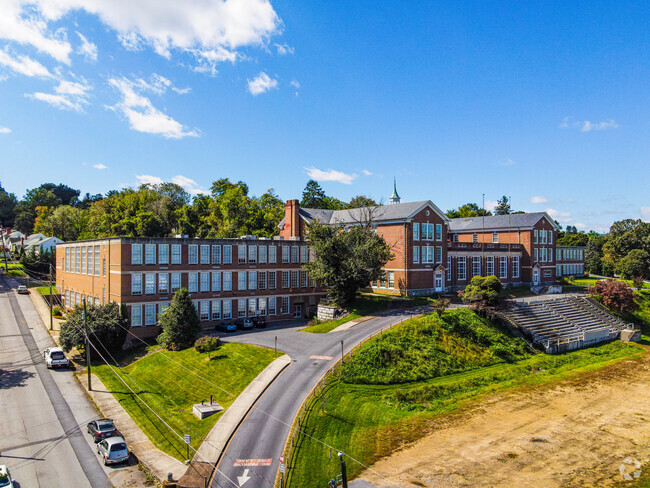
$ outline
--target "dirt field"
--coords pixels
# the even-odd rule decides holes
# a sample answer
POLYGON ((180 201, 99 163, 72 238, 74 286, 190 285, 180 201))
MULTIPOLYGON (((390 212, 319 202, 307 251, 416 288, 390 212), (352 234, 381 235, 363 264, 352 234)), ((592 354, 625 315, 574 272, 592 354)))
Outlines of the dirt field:
MULTIPOLYGON (((435 432, 414 445, 378 462, 372 468, 400 487, 569 487, 586 486, 609 487, 617 485, 634 486, 633 481, 625 481, 624 475, 633 480, 635 474, 650 469, 650 355, 639 359, 627 360, 592 373, 554 385, 494 396, 462 414, 451 415, 438 419, 435 432)), ((360 477, 382 487, 394 486, 368 471, 360 477)))

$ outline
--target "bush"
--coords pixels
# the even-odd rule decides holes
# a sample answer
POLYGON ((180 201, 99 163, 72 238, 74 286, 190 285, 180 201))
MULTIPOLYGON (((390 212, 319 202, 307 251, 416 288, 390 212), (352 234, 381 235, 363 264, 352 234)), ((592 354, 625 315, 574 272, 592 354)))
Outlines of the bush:
POLYGON ((595 287, 595 293, 602 296, 603 304, 607 307, 622 312, 631 312, 638 308, 638 304, 634 300, 638 297, 631 288, 624 282, 612 279, 597 281, 595 287))
POLYGON ((199 353, 209 353, 214 351, 218 349, 221 345, 221 341, 219 337, 203 336, 196 340, 194 344, 194 349, 199 353))
POLYGON ((62 311, 60 307, 61 306, 55 306, 52 308, 52 312, 53 316, 58 317, 62 317, 62 311))

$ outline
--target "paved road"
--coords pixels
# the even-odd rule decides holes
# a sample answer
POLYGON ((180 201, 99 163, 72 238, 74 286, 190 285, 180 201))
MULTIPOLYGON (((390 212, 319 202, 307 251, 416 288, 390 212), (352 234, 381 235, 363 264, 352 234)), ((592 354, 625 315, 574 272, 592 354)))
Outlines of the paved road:
POLYGON ((341 339, 345 353, 373 333, 411 316, 415 312, 395 311, 391 315, 366 321, 346 331, 323 334, 300 333, 295 326, 242 333, 225 337, 225 340, 274 347, 274 337, 278 337, 278 349, 290 355, 293 361, 262 395, 236 432, 223 455, 218 466, 220 473, 215 472, 211 487, 272 488, 279 468, 279 459, 282 454, 294 418, 304 399, 325 372, 341 354, 341 339), (235 466, 237 459, 246 460, 270 460, 269 466, 235 466), (315 359, 311 356, 329 357, 333 359, 315 359))
POLYGON ((29 297, 16 294, 4 277, 0 278, 0 463, 8 465, 13 475, 23 488, 43 486, 68 488, 111 487, 107 475, 113 468, 105 468, 100 464, 89 436, 85 434, 85 426, 88 421, 97 417, 97 413, 70 371, 49 371, 42 360, 42 350, 55 344, 44 329, 29 297))

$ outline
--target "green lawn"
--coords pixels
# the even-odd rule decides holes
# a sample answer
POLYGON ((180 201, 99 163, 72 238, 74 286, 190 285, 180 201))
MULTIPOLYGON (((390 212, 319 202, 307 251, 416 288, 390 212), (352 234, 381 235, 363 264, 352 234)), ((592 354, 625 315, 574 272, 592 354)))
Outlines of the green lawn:
MULTIPOLYGON (((415 319, 395 327, 388 333, 370 341, 334 377, 325 390, 324 403, 319 399, 310 403, 307 417, 301 428, 308 434, 338 449, 368 465, 427 434, 433 419, 440 415, 472 405, 489 394, 507 389, 528 387, 561 380, 645 353, 645 349, 637 344, 616 342, 560 355, 532 354, 521 349, 516 339, 509 337, 497 327, 490 328, 489 322, 472 320, 468 315, 456 319, 456 328, 449 319, 458 311, 445 312, 445 323, 435 327, 435 319, 415 319), (410 375, 418 381, 390 383, 387 379, 408 380, 410 375), (414 327, 422 328, 409 344, 408 337, 414 335, 414 327), (511 352, 510 363, 502 359, 505 351, 511 352), (408 362, 416 366, 413 373, 409 373, 408 362), (412 343, 422 343, 416 349, 412 343), (374 369, 370 361, 374 356, 374 369)), ((329 460, 329 449, 305 436, 299 436, 297 454, 291 461, 288 487, 325 486, 327 481, 337 473, 338 461, 335 455, 329 460)), ((352 479, 362 471, 362 466, 348 459, 348 472, 352 479)), ((473 314, 465 309, 462 314, 473 314)))
MULTIPOLYGON (((123 368, 124 373, 115 368, 128 385, 159 415, 181 435, 188 434, 192 436, 192 447, 198 448, 202 439, 224 412, 215 414, 203 420, 197 419, 192 412, 192 404, 209 400, 211 393, 216 401, 227 409, 235 399, 274 358, 273 350, 244 344, 226 343, 208 359, 208 354, 199 354, 192 348, 176 352, 164 351, 165 355, 234 395, 228 394, 185 370, 156 352, 130 363, 145 352, 142 348, 128 353, 121 361, 129 364, 123 368)), ((182 461, 186 459, 186 445, 172 433, 130 392, 105 364, 92 369, 114 395, 140 428, 144 431, 157 448, 182 461)), ((150 346, 149 351, 156 351, 158 346, 150 346)))
MULTIPOLYGON (((49 286, 41 286, 36 288, 39 294, 44 295, 48 295, 50 294, 50 290, 49 286)), ((52 285, 52 292, 53 294, 57 294, 59 293, 56 287, 52 285)))
POLYGON ((331 331, 343 324, 358 318, 387 310, 391 302, 396 299, 390 296, 365 294, 360 297, 348 315, 342 318, 336 320, 314 324, 302 329, 301 332, 316 333, 326 333, 331 331))
MULTIPOLYGON (((604 278, 586 277, 584 278, 577 278, 574 280, 570 280, 566 277, 566 282, 573 286, 585 288, 589 287, 594 286, 596 282, 600 281, 604 278)), ((619 281, 623 281, 629 285, 633 286, 632 280, 623 280, 619 279, 619 281)), ((642 289, 650 289, 650 284, 644 283, 642 289)))

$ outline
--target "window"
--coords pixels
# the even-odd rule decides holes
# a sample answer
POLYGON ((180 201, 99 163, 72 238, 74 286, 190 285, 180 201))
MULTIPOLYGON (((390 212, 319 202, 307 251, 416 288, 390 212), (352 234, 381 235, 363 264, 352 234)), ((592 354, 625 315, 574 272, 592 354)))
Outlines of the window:
POLYGON ((447 263, 447 280, 450 281, 452 280, 452 260, 451 256, 448 256, 447 263))
POLYGON ((442 241, 442 225, 440 224, 436 224, 435 227, 435 240, 438 241, 442 241))
POLYGON ((481 274, 481 257, 479 256, 475 256, 473 257, 472 258, 472 276, 480 276, 481 274))
POLYGON ((282 288, 289 288, 289 271, 282 271, 282 288))
POLYGON ((395 280, 394 271, 388 271, 387 274, 388 284, 388 288, 390 289, 394 289, 395 287, 395 280))
POLYGON ((413 228, 413 241, 421 240, 420 239, 420 224, 416 222, 415 222, 412 224, 413 228))
POLYGON ((169 263, 169 245, 167 244, 159 244, 158 249, 158 261, 160 265, 168 265, 169 263))
POLYGON ((131 306, 131 326, 133 327, 137 327, 142 326, 142 306, 140 305, 133 305, 135 306, 131 306))
POLYGON ((248 262, 252 264, 256 264, 257 262, 257 246, 253 245, 252 245, 248 247, 248 262))
POLYGON ((459 242, 459 235, 457 234, 453 234, 452 239, 453 242, 459 242))
POLYGON ((266 246, 259 246, 258 253, 258 259, 260 264, 266 264, 267 260, 267 251, 268 247, 266 246))
POLYGON ((220 320, 221 318, 221 302, 218 300, 213 300, 212 303, 212 320, 220 320))
POLYGON ((552 270, 548 269, 546 270, 544 270, 544 277, 551 277, 552 275, 552 270))
POLYGON ((422 263, 433 263, 434 261, 434 256, 435 248, 431 246, 422 246, 421 249, 421 257, 422 263))
POLYGON ((188 261, 189 265, 198 264, 198 245, 189 245, 188 248, 188 261))
POLYGON ((458 257, 457 260, 457 272, 458 280, 466 280, 466 257, 458 257))
POLYGON ((246 312, 247 310, 246 305, 247 300, 245 299, 239 299, 238 302, 238 317, 246 317, 246 312))
POLYGON ((553 261, 553 248, 549 248, 548 250, 549 258, 548 256, 548 261, 551 262, 553 261))
POLYGON ((212 292, 221 291, 221 273, 219 272, 212 272, 212 292))
POLYGON ((106 258, 102 259, 102 274, 104 278, 106 275, 106 258))
POLYGON ((66 257, 65 270, 66 272, 70 272, 70 257, 71 253, 70 252, 71 248, 70 247, 66 247, 65 255, 66 257))
POLYGON ((201 321, 205 321, 210 320, 210 302, 206 300, 202 300, 204 301, 200 301, 200 319, 201 321))
POLYGON ((286 263, 285 264, 290 262, 290 247, 288 246, 282 246, 282 263, 286 263))
POLYGON ((181 274, 179 273, 172 273, 171 276, 171 293, 175 292, 181 288, 181 274))
POLYGON ((291 249, 291 262, 295 264, 299 263, 299 246, 292 246, 291 249))
POLYGON ((142 244, 132 244, 131 247, 131 264, 134 265, 141 265, 142 263, 142 244))
POLYGON ((231 291, 232 289, 232 272, 224 272, 223 275, 223 291, 231 291))
POLYGON ((158 292, 162 294, 163 293, 168 293, 169 289, 169 277, 168 273, 159 273, 158 276, 158 292))
POLYGON ((171 247, 171 264, 173 265, 177 265, 181 264, 181 245, 177 244, 172 244, 171 247))
POLYGON ((548 232, 544 230, 542 230, 540 231, 542 244, 546 244, 547 242, 547 238, 548 232))
POLYGON ((500 257, 499 260, 499 278, 505 279, 508 275, 507 272, 507 257, 500 257))
POLYGON ((478 235, 479 234, 474 233, 472 236, 472 241, 473 243, 477 243, 479 242, 478 235))
POLYGON ((224 300, 222 303, 222 314, 224 319, 227 319, 232 317, 232 304, 231 300, 224 300))
POLYGON ((291 271, 291 288, 298 288, 299 284, 299 272, 297 271, 291 271))
POLYGON ((538 231, 539 230, 535 229, 533 235, 534 236, 533 239, 534 244, 538 244, 539 243, 538 238, 538 231))
POLYGON ((232 264, 232 246, 230 245, 224 245, 223 248, 223 264, 232 264))
POLYGON ((105 286, 102 290, 102 305, 105 305, 106 303, 106 291, 105 286))
POLYGON ((442 262, 442 247, 439 246, 435 248, 435 263, 441 264, 442 262))
POLYGON ((307 288, 308 286, 308 275, 307 271, 301 270, 300 273, 300 287, 303 288, 307 288))
POLYGON ((539 262, 539 252, 538 248, 535 248, 534 251, 534 262, 539 262))
POLYGON ((307 263, 309 260, 309 247, 307 246, 301 246, 300 249, 300 262, 303 263, 307 263))
POLYGON ((253 290, 257 289, 257 271, 249 271, 248 275, 248 280, 249 290, 253 290))
POLYGON ((433 240, 433 232, 434 224, 424 223, 422 224, 421 225, 421 239, 426 240, 433 240))
POLYGON ((74 248, 75 262, 74 268, 73 272, 77 273, 77 274, 81 272, 80 249, 78 246, 74 248))
POLYGON ((142 275, 140 274, 132 274, 131 277, 131 295, 141 295, 142 293, 142 275))
POLYGON ((154 244, 146 244, 145 247, 145 264, 148 265, 155 265, 156 263, 156 245, 154 244))
POLYGON ((268 273, 268 288, 271 289, 275 289, 276 287, 276 271, 271 271, 269 272, 268 273))
POLYGON ((208 245, 201 245, 200 248, 200 264, 210 264, 210 246, 208 245))
POLYGON ((200 291, 203 292, 209 292, 210 290, 210 272, 201 272, 200 275, 200 291))
POLYGON ((258 315, 263 316, 267 315, 267 308, 266 306, 267 302, 266 298, 259 298, 258 301, 258 315))
POLYGON ((270 264, 276 264, 277 262, 277 246, 270 246, 268 252, 269 250, 269 260, 268 260, 270 264))
POLYGON ((386 288, 387 281, 386 279, 386 275, 384 274, 380 276, 379 283, 379 287, 382 288, 386 288))
POLYGON ((276 315, 276 298, 274 297, 270 297, 269 300, 268 314, 271 315, 276 315))
POLYGON ((188 291, 191 293, 198 292, 198 273, 194 272, 192 273, 188 273, 188 291))
POLYGON ((92 276, 94 269, 93 250, 93 246, 88 246, 87 249, 87 274, 92 276))
POLYGON ((247 253, 247 249, 245 245, 238 245, 238 263, 240 264, 244 264, 246 263, 247 253))
POLYGON ((87 270, 86 259, 86 246, 82 246, 81 249, 81 272, 82 274, 86 274, 87 270))
POLYGON ((219 245, 213 245, 212 248, 212 264, 221 264, 221 246, 219 245))
POLYGON ((247 280, 247 273, 244 271, 239 271, 238 274, 238 290, 246 290, 247 280))
POLYGON ((156 323, 156 304, 146 304, 145 307, 145 326, 155 325, 156 323))
POLYGON ((494 269, 494 257, 492 256, 487 256, 486 259, 486 276, 491 276, 495 274, 494 269))
POLYGON ((419 254, 419 250, 420 250, 419 246, 413 246, 413 263, 415 264, 419 263, 420 258, 419 254))
POLYGON ((257 314, 257 300, 254 298, 250 298, 248 301, 248 315, 251 316, 256 316, 257 314))
POLYGON ((553 232, 552 230, 548 232, 548 242, 549 244, 553 244, 553 232))
POLYGON ((513 258, 512 256, 512 277, 515 278, 519 278, 520 270, 519 262, 519 258, 518 256, 514 256, 513 258))
POLYGON ((541 261, 543 262, 547 262, 548 253, 547 252, 547 248, 541 248, 541 261))
POLYGON ((100 246, 96 245, 98 246, 94 246, 94 275, 99 276, 100 274, 100 246))
POLYGON ((259 289, 266 289, 267 285, 267 272, 261 270, 258 274, 258 285, 259 289))
POLYGON ((499 241, 499 234, 497 233, 493 233, 492 236, 492 243, 498 243, 499 241))
POLYGON ((281 305, 280 314, 288 314, 289 312, 289 297, 281 297, 281 305))
POLYGON ((146 273, 145 276, 145 294, 150 295, 155 294, 156 292, 156 274, 154 273, 146 273))

